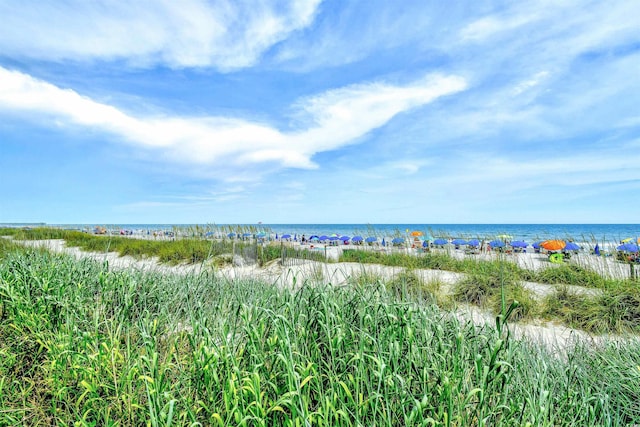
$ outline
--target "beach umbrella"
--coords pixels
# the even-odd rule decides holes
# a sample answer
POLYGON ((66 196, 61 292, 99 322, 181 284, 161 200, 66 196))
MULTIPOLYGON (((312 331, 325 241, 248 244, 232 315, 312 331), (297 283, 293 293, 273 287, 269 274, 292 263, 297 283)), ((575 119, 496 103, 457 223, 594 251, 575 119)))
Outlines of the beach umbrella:
MULTIPOLYGON (((281 237, 281 239, 291 239, 292 236, 289 234, 283 234, 281 237)), ((277 237, 276 238, 277 240, 277 237)))
POLYGON ((573 242, 566 242, 566 244, 564 250, 569 251, 578 251, 582 248, 580 246, 573 242))
POLYGON ((228 233, 227 237, 230 238, 234 238, 236 235, 236 233, 228 233))
POLYGON ((256 234, 256 237, 261 238, 262 238, 266 237, 266 233, 264 232, 258 232, 260 233, 256 234))
POLYGON ((594 248, 594 254, 598 256, 600 256, 601 255, 599 246, 596 242, 596 244, 594 248))
POLYGON ((350 237, 345 235, 342 236, 341 235, 339 239, 345 242, 350 240, 350 237))
POLYGON ((329 237, 328 240, 333 241, 341 240, 340 239, 337 235, 333 235, 329 237))
POLYGON ((459 239, 459 238, 457 239, 453 239, 451 243, 457 246, 460 245, 467 245, 467 241, 463 239, 459 239))
POLYGON ((419 237, 424 235, 424 233, 420 231, 413 231, 412 233, 411 231, 411 236, 414 237, 419 237))
POLYGON ((297 241, 297 234, 294 234, 294 241, 297 241))
POLYGON ((384 238, 383 237, 381 244, 383 247, 386 246, 386 243, 384 238))
POLYGON ((363 241, 363 237, 361 236, 355 236, 351 239, 353 243, 354 242, 361 242, 363 241))
POLYGON ((511 246, 515 248, 526 248, 528 245, 528 243, 523 241, 514 241, 510 243, 511 246))
POLYGON ((624 244, 627 243, 629 243, 634 239, 630 238, 625 238, 627 239, 622 239, 620 242, 624 244))
POLYGON ((633 243, 626 243, 617 247, 617 250, 627 252, 638 252, 639 250, 639 246, 633 243))
POLYGON ((319 236, 315 235, 314 235, 310 237, 309 240, 310 241, 316 241, 320 240, 319 236))
POLYGON ((325 235, 323 235, 319 237, 320 242, 321 241, 325 241, 329 239, 329 237, 325 235))
POLYGON ((552 251, 564 249, 566 245, 566 242, 562 240, 546 240, 540 244, 541 247, 548 250, 552 251))
POLYGON ((505 246, 505 244, 503 241, 499 240, 492 240, 494 241, 490 241, 489 244, 492 248, 500 247, 500 248, 505 246))
POLYGON ((536 242, 532 244, 532 247, 536 249, 539 249, 541 247, 541 243, 543 242, 536 242))
POLYGON ((480 244, 479 240, 475 239, 474 239, 467 241, 467 245, 471 247, 478 247, 480 244))
POLYGON ((503 240, 509 240, 513 238, 513 236, 508 234, 501 234, 496 237, 503 240))
POLYGON ((402 238, 398 237, 392 240, 392 244, 397 245, 403 244, 406 241, 402 238))
POLYGON ((364 240, 368 243, 372 243, 377 241, 377 237, 368 237, 364 240))
POLYGON ((433 243, 436 245, 444 245, 448 244, 448 241, 446 239, 438 238, 439 239, 435 239, 433 243))
POLYGON ((424 248, 427 248, 428 246, 428 241, 426 240, 424 240, 422 244, 423 249, 424 248))

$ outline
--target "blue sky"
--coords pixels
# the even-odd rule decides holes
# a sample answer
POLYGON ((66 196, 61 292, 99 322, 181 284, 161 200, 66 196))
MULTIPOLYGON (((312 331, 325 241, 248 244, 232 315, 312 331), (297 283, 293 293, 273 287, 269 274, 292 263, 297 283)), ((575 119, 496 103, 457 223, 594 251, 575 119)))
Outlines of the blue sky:
POLYGON ((596 1, 463 2, 366 0, 220 1, 184 0, 179 2, 150 0, 127 2, 43 0, 19 2, 0 0, 0 206, 0 222, 95 223, 596 223, 638 223, 640 199, 640 3, 628 0, 596 1))

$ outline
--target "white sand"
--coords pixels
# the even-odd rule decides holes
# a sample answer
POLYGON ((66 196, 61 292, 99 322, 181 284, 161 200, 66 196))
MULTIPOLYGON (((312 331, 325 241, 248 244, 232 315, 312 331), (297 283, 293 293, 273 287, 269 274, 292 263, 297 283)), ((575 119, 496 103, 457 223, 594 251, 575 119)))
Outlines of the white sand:
MULTIPOLYGON (((171 266, 160 264, 156 258, 136 259, 130 256, 119 257, 116 252, 100 253, 82 251, 78 248, 66 246, 64 240, 43 240, 41 241, 20 241, 24 245, 45 248, 55 252, 68 254, 78 259, 87 257, 103 262, 107 261, 110 268, 183 274, 199 274, 204 268, 212 269, 217 276, 227 279, 249 278, 284 287, 296 287, 306 283, 328 283, 335 286, 346 285, 350 278, 355 278, 365 275, 378 278, 384 283, 402 271, 402 267, 392 267, 373 264, 347 263, 325 263, 313 261, 301 261, 290 267, 283 267, 277 260, 262 268, 256 265, 240 266, 231 266, 219 269, 201 264, 171 266)), ((510 324, 510 329, 514 336, 558 350, 566 349, 576 342, 603 343, 613 338, 608 336, 594 336, 581 331, 546 322, 538 324, 510 324)), ((510 255, 488 253, 468 255, 461 251, 450 251, 451 255, 457 258, 472 257, 483 259, 492 259, 499 256, 510 260, 525 268, 536 270, 555 267, 544 254, 526 253, 510 255)), ((617 263, 613 259, 584 254, 572 257, 571 262, 617 277, 629 277, 629 265, 617 263)), ((462 278, 464 274, 437 270, 413 270, 426 282, 437 282, 442 285, 441 292, 448 293, 447 285, 452 285, 462 278)), ((454 314, 463 321, 470 321, 479 326, 486 325, 495 325, 495 316, 474 306, 460 306, 454 314)), ((524 282, 523 286, 540 298, 550 294, 556 289, 554 285, 530 282, 524 282)), ((570 290, 577 293, 597 294, 600 290, 569 285, 570 290)), ((337 259, 343 247, 327 247, 328 258, 337 259)))

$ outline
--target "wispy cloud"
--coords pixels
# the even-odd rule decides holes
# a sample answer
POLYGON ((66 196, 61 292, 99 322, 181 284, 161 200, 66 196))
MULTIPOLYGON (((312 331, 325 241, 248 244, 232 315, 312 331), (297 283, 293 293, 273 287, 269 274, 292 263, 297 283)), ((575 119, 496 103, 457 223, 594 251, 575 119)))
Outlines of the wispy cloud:
POLYGON ((3 24, 0 28, 0 52, 16 58, 34 58, 39 60, 62 61, 122 60, 134 66, 143 67, 163 65, 175 68, 190 67, 214 67, 226 71, 253 65, 267 49, 286 38, 292 33, 307 26, 312 22, 321 0, 297 0, 292 2, 219 0, 211 2, 200 0, 169 1, 145 0, 132 3, 104 2, 46 1, 18 6, 7 2, 0 2, 0 14, 3 18, 3 24))
POLYGON ((379 82, 351 86, 327 92, 301 101, 297 106, 304 121, 303 127, 287 133, 266 124, 228 117, 140 117, 128 114, 113 106, 97 102, 68 89, 63 89, 19 72, 0 68, 0 109, 15 110, 53 117, 58 121, 70 125, 78 125, 101 131, 122 139, 135 146, 162 154, 165 159, 188 164, 224 167, 226 171, 234 165, 241 169, 264 163, 292 168, 315 168, 312 157, 319 152, 336 149, 353 142, 366 133, 385 124, 399 113, 431 102, 439 97, 465 90, 465 81, 458 77, 433 75, 404 85, 392 85, 379 82))

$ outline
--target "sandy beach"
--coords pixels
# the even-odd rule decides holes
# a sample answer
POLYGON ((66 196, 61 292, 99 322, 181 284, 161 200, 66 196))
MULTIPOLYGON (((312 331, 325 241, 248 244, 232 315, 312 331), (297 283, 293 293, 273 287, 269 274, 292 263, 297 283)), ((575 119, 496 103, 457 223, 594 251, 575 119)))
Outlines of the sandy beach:
MULTIPOLYGON (((114 252, 99 253, 82 251, 78 248, 66 246, 65 240, 20 241, 27 246, 45 248, 54 252, 68 254, 78 259, 88 258, 107 263, 111 269, 123 269, 174 274, 198 274, 205 270, 227 280, 241 279, 255 279, 275 286, 288 287, 296 287, 308 284, 324 283, 334 286, 346 286, 350 279, 365 275, 378 278, 383 282, 391 280, 403 270, 403 268, 371 264, 306 261, 299 262, 292 266, 284 267, 276 260, 263 267, 255 265, 237 265, 218 268, 205 264, 185 264, 173 266, 159 263, 156 258, 137 259, 130 256, 120 256, 114 252)), ((511 324, 510 328, 514 336, 544 345, 550 349, 562 350, 572 343, 584 341, 594 344, 606 342, 612 339, 627 339, 623 337, 597 336, 556 324, 542 321, 536 322, 511 324)), ((471 256, 487 260, 503 257, 525 268, 538 270, 557 266, 548 262, 546 254, 522 253, 510 255, 491 253, 469 255, 461 251, 448 251, 453 256, 460 259, 471 256)), ((570 262, 621 277, 628 275, 629 266, 615 261, 608 257, 598 257, 586 254, 578 254, 570 262)), ((450 293, 450 287, 463 277, 463 273, 436 270, 418 269, 413 271, 426 283, 438 283, 442 293, 450 293)), ((495 316, 475 306, 459 304, 454 313, 462 321, 469 321, 479 327, 495 324, 495 316)), ((555 291, 554 285, 524 281, 522 285, 539 299, 555 291)), ((327 256, 336 261, 343 248, 339 246, 327 246, 327 256)), ((569 286, 570 290, 576 293, 595 294, 599 292, 597 289, 569 286)))

